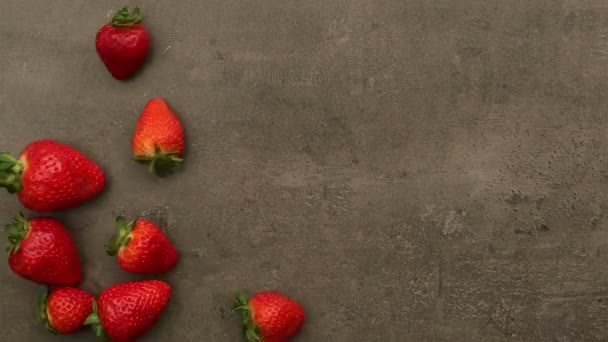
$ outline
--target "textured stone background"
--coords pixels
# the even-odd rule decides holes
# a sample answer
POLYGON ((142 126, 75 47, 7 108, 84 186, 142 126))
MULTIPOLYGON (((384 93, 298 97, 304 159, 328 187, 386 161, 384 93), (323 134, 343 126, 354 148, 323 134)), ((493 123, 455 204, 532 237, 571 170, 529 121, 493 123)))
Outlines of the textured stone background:
MULTIPOLYGON (((162 319, 143 341, 242 341, 238 321, 229 309, 233 290, 278 289, 304 303, 309 319, 297 341, 490 341, 608 341, 608 226, 607 209, 608 5, 602 0, 305 0, 227 0, 139 1, 153 39, 153 56, 137 78, 124 83, 111 79, 93 49, 95 33, 121 1, 3 0, 0 12, 0 148, 17 154, 31 140, 47 136, 75 145, 99 162, 111 180, 106 194, 80 209, 55 214, 70 227, 80 247, 87 277, 82 286, 96 293, 115 282, 135 278, 120 271, 114 260, 104 256, 103 245, 112 232, 114 214, 150 216, 165 226, 183 256, 178 268, 162 277, 172 283, 175 294, 162 319), (188 134, 188 155, 182 173, 160 180, 149 176, 144 168, 130 161, 129 141, 137 117, 148 98, 164 96, 182 118, 188 134)), ((3 262, 0 266, 0 341, 95 341, 87 331, 68 338, 53 337, 35 322, 38 287, 15 277, 3 262)), ((1 193, 0 219, 5 222, 22 208, 15 198, 1 193)))

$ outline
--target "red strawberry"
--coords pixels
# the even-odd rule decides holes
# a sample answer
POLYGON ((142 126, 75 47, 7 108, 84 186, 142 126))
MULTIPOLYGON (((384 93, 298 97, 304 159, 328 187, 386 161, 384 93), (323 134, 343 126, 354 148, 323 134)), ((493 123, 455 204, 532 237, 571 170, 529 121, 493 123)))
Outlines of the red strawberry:
POLYGON ((112 19, 111 23, 104 26, 98 31, 96 38, 96 49, 98 54, 108 70, 114 78, 121 80, 126 79, 135 72, 146 59, 150 45, 150 38, 145 28, 141 23, 143 19, 137 6, 130 14, 127 7, 122 7, 115 15, 112 19))
POLYGON ((176 170, 181 165, 184 148, 184 134, 182 125, 179 119, 169 107, 165 100, 161 98, 154 98, 149 101, 143 111, 138 120, 132 140, 132 149, 135 160, 149 164, 149 170, 160 175, 164 175, 176 170))
POLYGON ((178 259, 178 254, 172 244, 160 228, 150 221, 145 219, 139 219, 135 221, 126 221, 123 217, 119 217, 115 220, 119 231, 112 238, 106 248, 108 255, 117 255, 118 261, 121 268, 128 272, 141 273, 156 273, 165 272, 169 270, 174 266, 178 259))
POLYGON ((78 331, 84 324, 86 319, 92 312, 92 308, 94 299, 92 295, 82 289, 71 287, 63 287, 48 291, 44 291, 40 298, 40 319, 52 333, 69 334, 78 331))
POLYGON ((24 206, 28 209, 39 212, 46 212, 76 207, 100 193, 105 185, 105 177, 100 167, 77 150, 67 145, 51 140, 40 140, 31 143, 27 146, 17 160, 7 152, 0 153, 0 187, 4 187, 11 193, 16 193, 24 206))
POLYGON ((251 297, 249 300, 242 294, 238 294, 235 303, 236 310, 240 311, 243 317, 243 325, 248 342, 285 342, 299 331, 305 319, 305 314, 301 305, 284 295, 274 292, 260 292, 251 297))
POLYGON ((14 272, 24 278, 37 283, 57 286, 74 285, 79 283, 82 277, 80 267, 80 262, 76 246, 66 228, 58 220, 51 218, 33 218, 28 221, 23 215, 18 215, 10 224, 5 225, 8 234, 9 266, 14 272))
POLYGON ((143 335, 153 326, 168 302, 171 292, 170 286, 165 282, 158 280, 145 280, 122 283, 115 285, 103 291, 94 307, 94 312, 87 320, 87 324, 92 325, 95 332, 98 336, 102 336, 105 332, 113 342, 128 342, 133 341, 143 335))

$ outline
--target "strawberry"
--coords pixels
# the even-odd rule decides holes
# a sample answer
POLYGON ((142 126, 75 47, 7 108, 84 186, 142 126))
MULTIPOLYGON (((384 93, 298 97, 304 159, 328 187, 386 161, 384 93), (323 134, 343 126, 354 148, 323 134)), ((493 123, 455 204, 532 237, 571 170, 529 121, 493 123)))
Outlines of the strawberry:
POLYGON ((149 171, 162 176, 166 174, 177 170, 182 162, 182 157, 184 150, 184 134, 182 125, 179 119, 169 107, 166 101, 161 98, 154 98, 149 101, 145 107, 137 122, 135 131, 132 140, 132 150, 135 160, 149 164, 149 171))
POLYGON ((76 207, 100 193, 105 185, 105 177, 100 167, 77 150, 67 145, 49 139, 35 141, 28 144, 17 160, 7 152, 0 153, 0 187, 4 187, 11 193, 16 193, 23 205, 28 209, 39 212, 48 212, 76 207))
POLYGON ((52 291, 45 290, 40 297, 40 319, 51 332, 62 334, 69 334, 78 331, 84 324, 86 319, 92 312, 92 308, 94 299, 92 295, 82 289, 71 287, 63 287, 50 290, 52 291))
POLYGON ((299 331, 305 319, 305 314, 301 305, 288 297, 276 292, 261 292, 252 296, 249 300, 241 293, 237 295, 235 302, 235 309, 241 312, 243 319, 243 325, 246 337, 249 342, 285 342, 299 331))
POLYGON ((150 221, 145 219, 139 219, 135 221, 127 221, 122 217, 117 217, 116 222, 118 230, 106 247, 107 253, 112 256, 117 255, 118 261, 121 268, 127 272, 142 273, 156 273, 165 272, 171 269, 176 263, 178 259, 178 254, 172 244, 160 228, 150 221))
POLYGON ((132 75, 144 62, 147 56, 150 45, 150 38, 145 28, 141 23, 143 19, 141 15, 140 10, 136 7, 130 14, 127 7, 122 7, 113 17, 111 23, 103 26, 98 32, 96 38, 96 49, 98 54, 108 70, 114 78, 121 80, 125 79, 132 75))
POLYGON ((76 246, 67 230, 58 220, 51 218, 35 218, 28 220, 22 215, 18 215, 12 222, 6 225, 8 236, 7 248, 9 252, 9 266, 17 274, 24 278, 40 284, 63 286, 78 284, 82 278, 78 253, 76 246))
POLYGON ((165 282, 158 280, 144 280, 121 283, 106 289, 100 295, 94 308, 94 312, 87 319, 87 324, 92 326, 97 336, 107 335, 113 342, 130 342, 142 336, 153 326, 168 302, 171 292, 170 286, 165 282))

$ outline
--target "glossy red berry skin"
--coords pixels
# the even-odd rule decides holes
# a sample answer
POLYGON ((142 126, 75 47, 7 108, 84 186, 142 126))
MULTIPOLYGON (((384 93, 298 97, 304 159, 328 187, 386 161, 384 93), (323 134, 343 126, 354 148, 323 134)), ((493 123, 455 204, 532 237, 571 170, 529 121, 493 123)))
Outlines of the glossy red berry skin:
POLYGON ((235 303, 235 307, 243 316, 243 323, 246 337, 249 342, 285 342, 298 333, 305 320, 305 313, 303 308, 300 304, 288 297, 278 292, 267 291, 257 293, 248 299, 241 294, 238 295, 235 303))
POLYGON ((139 219, 131 221, 127 221, 122 217, 118 217, 116 221, 118 229, 110 241, 106 246, 107 253, 112 256, 116 255, 120 267, 127 272, 147 274, 160 273, 168 271, 178 262, 178 253, 171 242, 160 228, 152 222, 146 219, 139 219))
POLYGON ((113 77, 119 80, 123 80, 128 78, 136 72, 146 60, 150 49, 150 37, 145 27, 141 24, 142 18, 138 8, 135 8, 130 14, 126 7, 118 10, 111 23, 101 27, 96 36, 96 49, 100 58, 113 77))
POLYGON ((87 318, 92 312, 94 297, 84 290, 73 287, 61 287, 52 290, 48 293, 44 294, 44 301, 41 305, 41 317, 46 324, 49 330, 62 334, 71 334, 81 329, 87 318))
POLYGON ((118 284, 104 290, 99 297, 97 302, 99 322, 112 341, 117 342, 130 342, 135 340, 145 334, 155 323, 166 306, 171 294, 171 287, 166 283, 159 280, 146 280, 142 281, 135 281, 118 284))
POLYGON ((11 224, 6 226, 9 233, 9 242, 11 249, 8 262, 12 271, 24 278, 40 284, 59 286, 75 285, 81 282, 82 277, 79 257, 77 248, 69 233, 62 223, 52 218, 35 218, 28 220, 19 215, 11 224))

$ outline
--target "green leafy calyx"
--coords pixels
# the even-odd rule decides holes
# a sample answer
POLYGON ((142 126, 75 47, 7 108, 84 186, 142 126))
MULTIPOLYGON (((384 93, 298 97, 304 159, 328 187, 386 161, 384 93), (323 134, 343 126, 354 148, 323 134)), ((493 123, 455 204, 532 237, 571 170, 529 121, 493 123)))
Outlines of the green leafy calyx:
POLYGON ((135 220, 127 221, 124 217, 120 216, 116 218, 117 231, 106 245, 106 251, 108 255, 112 256, 116 255, 121 248, 127 245, 131 240, 130 234, 135 225, 135 220))
POLYGON ((121 7, 116 13, 113 17, 111 22, 114 27, 119 28, 126 28, 131 27, 142 22, 143 18, 138 7, 135 7, 130 13, 127 7, 121 7))
POLYGON ((6 188, 9 193, 15 193, 21 190, 22 187, 21 182, 21 176, 25 168, 22 162, 15 158, 10 154, 6 152, 0 152, 0 187, 6 188))
POLYGON ((6 248, 7 252, 11 253, 15 253, 19 251, 20 245, 22 240, 25 239, 29 231, 29 222, 25 216, 20 213, 9 223, 5 225, 5 230, 7 234, 7 239, 6 248))
POLYGON ((242 318, 243 322, 243 329, 248 342, 259 342, 263 340, 263 337, 261 333, 258 325, 254 322, 253 317, 253 313, 246 296, 240 292, 235 296, 234 307, 235 310, 241 313, 242 318))
POLYGON ((94 333, 97 337, 101 337, 107 339, 106 333, 105 332, 100 321, 98 313, 98 306, 97 301, 93 300, 92 308, 92 312, 87 318, 83 324, 83 325, 87 326, 91 326, 92 329, 94 333))
POLYGON ((133 158, 134 160, 148 165, 149 172, 157 175, 161 177, 175 172, 180 169, 183 159, 179 157, 182 153, 178 151, 170 151, 166 152, 157 146, 153 155, 138 155, 133 158))
POLYGON ((48 312, 47 302, 49 294, 49 288, 47 287, 41 294, 39 298, 39 319, 45 326, 47 330, 54 334, 58 334, 58 333, 52 326, 48 312))

